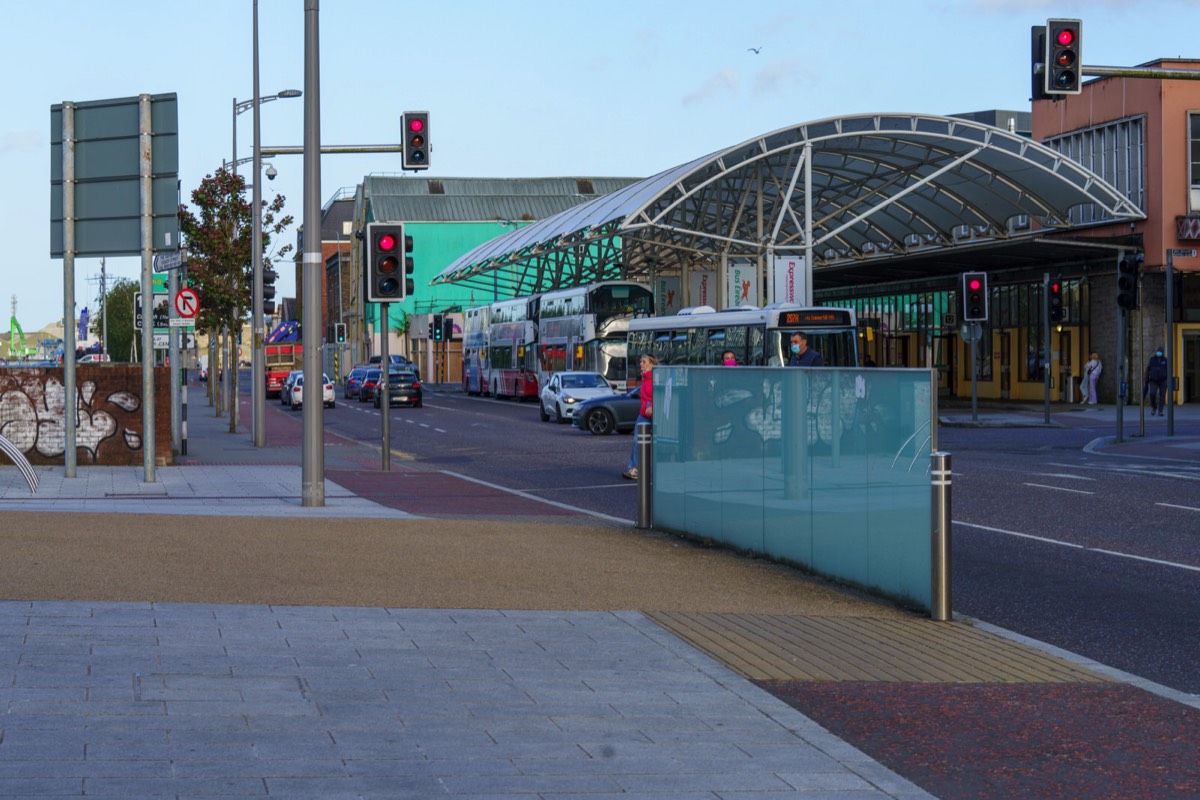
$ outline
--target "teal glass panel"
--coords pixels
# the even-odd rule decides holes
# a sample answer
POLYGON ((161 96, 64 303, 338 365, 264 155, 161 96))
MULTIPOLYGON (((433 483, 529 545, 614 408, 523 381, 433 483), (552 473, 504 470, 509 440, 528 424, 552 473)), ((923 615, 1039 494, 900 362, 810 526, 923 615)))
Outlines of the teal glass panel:
POLYGON ((929 479, 931 374, 919 369, 795 369, 742 367, 660 366, 654 370, 654 526, 720 542, 789 563, 926 608, 930 607, 931 495, 929 479))

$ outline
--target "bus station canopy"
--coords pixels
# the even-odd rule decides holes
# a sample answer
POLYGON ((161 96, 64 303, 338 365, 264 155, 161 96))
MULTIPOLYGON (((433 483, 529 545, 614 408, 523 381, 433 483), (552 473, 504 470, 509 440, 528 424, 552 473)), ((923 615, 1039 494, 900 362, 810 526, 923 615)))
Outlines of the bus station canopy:
POLYGON ((1046 261, 1049 251, 1082 245, 1043 234, 1078 227, 1079 218, 1104 222, 1144 219, 1143 212, 1111 185, 1073 160, 1020 134, 966 119, 931 115, 872 114, 825 119, 778 130, 686 163, 490 240, 460 257, 439 274, 432 283, 464 283, 486 287, 501 285, 518 296, 607 279, 644 279, 696 269, 716 269, 727 259, 758 259, 765 256, 808 256, 817 288, 927 274, 927 270, 987 269, 991 258, 1008 265, 1046 261))

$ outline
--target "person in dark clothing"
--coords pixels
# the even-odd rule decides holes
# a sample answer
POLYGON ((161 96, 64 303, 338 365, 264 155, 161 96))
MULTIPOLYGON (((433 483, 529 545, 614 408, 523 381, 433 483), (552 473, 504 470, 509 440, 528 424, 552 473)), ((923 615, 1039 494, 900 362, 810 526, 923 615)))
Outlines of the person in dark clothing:
POLYGON ((820 367, 825 365, 820 353, 808 347, 807 334, 798 331, 791 334, 790 347, 790 354, 786 366, 820 367))
POLYGON ((1148 398, 1150 402, 1151 414, 1163 415, 1167 398, 1166 391, 1169 374, 1169 366, 1167 360, 1164 356, 1163 348, 1159 347, 1155 354, 1148 361, 1145 376, 1148 398))

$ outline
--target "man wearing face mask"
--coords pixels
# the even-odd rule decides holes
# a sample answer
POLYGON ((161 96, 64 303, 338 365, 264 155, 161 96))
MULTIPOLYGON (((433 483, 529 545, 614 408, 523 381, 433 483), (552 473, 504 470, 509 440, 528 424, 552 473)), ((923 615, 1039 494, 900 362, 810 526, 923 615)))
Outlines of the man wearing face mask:
POLYGON ((1150 402, 1151 415, 1163 416, 1166 400, 1166 386, 1169 375, 1169 366, 1167 360, 1164 356, 1163 347, 1159 347, 1155 353, 1148 361, 1146 369, 1145 378, 1148 391, 1147 395, 1150 402))
POLYGON ((807 335, 803 332, 798 331, 791 334, 790 345, 790 354, 787 362, 787 366, 819 367, 824 366, 824 362, 820 353, 808 347, 807 335))

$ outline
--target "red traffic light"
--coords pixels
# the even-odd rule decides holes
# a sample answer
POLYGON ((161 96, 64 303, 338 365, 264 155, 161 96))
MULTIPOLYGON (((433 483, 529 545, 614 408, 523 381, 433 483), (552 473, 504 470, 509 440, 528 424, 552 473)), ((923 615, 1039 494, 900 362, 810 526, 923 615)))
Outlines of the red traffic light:
POLYGON ((1064 28, 1057 31, 1056 38, 1058 45, 1063 46, 1068 46, 1074 43, 1076 38, 1076 34, 1074 30, 1070 28, 1064 28))
POLYGON ((1052 282, 1050 287, 1052 293, 1057 294, 1060 292, 1061 288, 1060 284, 1056 282, 1052 282))
POLYGON ((971 278, 968 282, 968 288, 972 291, 977 291, 982 288, 982 282, 977 278, 971 278))
POLYGON ((379 237, 377 245, 379 250, 386 251, 391 251, 395 249, 397 245, 397 238, 391 234, 384 234, 379 237))
POLYGON ((423 119, 414 117, 409 119, 409 130, 413 132, 420 132, 424 130, 425 124, 423 119))

